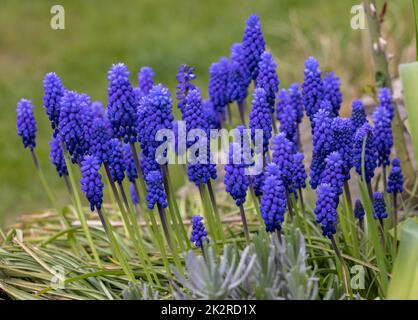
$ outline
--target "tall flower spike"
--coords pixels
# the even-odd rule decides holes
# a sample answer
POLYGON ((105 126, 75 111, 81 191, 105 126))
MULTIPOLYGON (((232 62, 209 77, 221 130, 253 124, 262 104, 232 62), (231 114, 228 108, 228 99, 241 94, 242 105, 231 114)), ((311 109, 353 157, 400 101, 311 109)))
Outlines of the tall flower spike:
POLYGON ((138 177, 138 175, 133 157, 130 146, 128 144, 124 144, 123 148, 124 150, 123 154, 125 163, 126 170, 126 174, 130 182, 134 182, 138 177))
POLYGON ((298 124, 300 124, 302 120, 304 113, 302 97, 301 93, 299 89, 299 85, 298 83, 294 83, 288 88, 289 103, 295 111, 296 113, 296 120, 298 124))
POLYGON ((320 180, 321 184, 328 184, 333 188, 336 195, 338 197, 343 193, 344 175, 344 163, 341 156, 338 152, 332 152, 326 159, 326 165, 324 170, 321 174, 321 178, 320 180))
POLYGON ((290 96, 288 98, 282 107, 284 107, 280 115, 276 115, 280 123, 279 131, 285 134, 286 138, 294 144, 295 152, 297 147, 297 111, 290 102, 290 96))
POLYGON ((259 67, 259 72, 256 81, 256 87, 262 88, 266 91, 266 95, 268 103, 272 112, 274 112, 275 104, 275 98, 278 91, 279 81, 276 71, 277 65, 274 61, 273 57, 270 53, 266 51, 261 55, 258 67, 259 67))
POLYGON ((387 192, 390 193, 402 193, 403 191, 403 177, 400 160, 397 158, 393 158, 391 169, 388 180, 387 192))
POLYGON ((272 133, 272 125, 270 107, 267 100, 267 94, 265 90, 261 88, 254 89, 253 96, 252 107, 249 116, 249 127, 251 130, 251 134, 253 142, 255 146, 255 152, 265 154, 268 150, 269 141, 271 137, 272 133), (263 136, 263 143, 261 147, 257 140, 256 130, 262 130, 263 136))
POLYGON ((65 143, 66 148, 72 156, 73 163, 78 159, 78 155, 80 152, 80 146, 83 146, 84 136, 83 128, 84 118, 82 107, 80 102, 79 95, 74 91, 66 91, 61 101, 61 108, 58 128, 60 140, 65 143))
POLYGON ((255 13, 249 16, 246 22, 246 28, 243 35, 242 42, 243 49, 245 58, 245 64, 247 65, 252 79, 256 80, 259 71, 258 66, 259 61, 262 54, 265 50, 265 42, 263 36, 259 19, 255 13))
POLYGON ((387 214, 385 201, 383 196, 382 193, 379 192, 375 192, 373 195, 373 218, 376 219, 382 220, 386 218, 387 218, 388 214, 387 214))
POLYGON ((321 72, 319 69, 319 64, 317 60, 313 57, 309 57, 305 63, 304 77, 304 81, 302 85, 302 93, 303 101, 307 116, 312 120, 317 111, 320 109, 320 102, 322 101, 324 88, 323 87, 323 82, 321 76, 321 72))
POLYGON ((321 184, 317 191, 317 197, 316 207, 314 211, 317 219, 317 223, 319 223, 323 232, 323 235, 331 238, 336 232, 336 226, 338 221, 337 216, 337 210, 338 204, 337 200, 338 198, 333 187, 328 184, 321 184))
POLYGON ((119 183, 123 183, 122 182, 125 176, 126 164, 125 165, 124 152, 123 146, 122 143, 117 139, 115 138, 110 140, 109 145, 110 143, 110 153, 109 160, 110 172, 114 181, 119 183))
POLYGON ((130 184, 130 193, 132 202, 134 205, 138 205, 139 203, 139 201, 135 186, 133 185, 135 184, 130 184))
MULTIPOLYGON (((102 103, 99 101, 94 101, 91 103, 91 107, 94 119, 97 118, 105 119, 107 116, 103 107, 102 103)), ((110 122, 109 125, 110 127, 110 122)))
POLYGON ((137 130, 136 126, 137 122, 137 100, 133 91, 129 78, 130 73, 128 71, 126 65, 119 63, 112 66, 108 73, 109 86, 108 89, 108 116, 112 127, 113 133, 116 138, 124 139, 125 144, 129 142, 134 143, 137 139, 137 130))
POLYGON ((197 215, 192 217, 191 221, 192 225, 192 231, 191 235, 190 240, 197 248, 201 248, 203 243, 209 243, 209 240, 207 236, 207 231, 206 233, 205 227, 202 221, 203 219, 201 216, 197 215))
POLYGON ((203 130, 207 137, 196 137, 196 140, 188 143, 188 148, 198 140, 205 139, 198 143, 207 144, 206 155, 195 154, 196 156, 197 163, 189 163, 188 168, 188 172, 189 180, 193 182, 197 185, 200 183, 206 184, 211 178, 216 179, 216 167, 212 160, 212 157, 210 151, 210 144, 208 138, 208 125, 204 118, 202 110, 202 104, 199 89, 194 89, 189 91, 185 100, 185 104, 183 108, 183 119, 186 123, 186 132, 189 134, 190 130, 197 129, 203 130))
POLYGON ((109 124, 107 118, 102 118, 98 117, 93 120, 90 131, 91 133, 89 147, 90 145, 89 153, 95 156, 99 161, 104 163, 109 161, 110 151, 110 147, 109 142, 111 138, 111 129, 109 124))
POLYGON ((306 187, 306 183, 307 175, 305 169, 304 162, 303 164, 304 157, 303 153, 297 152, 299 153, 294 154, 293 157, 293 177, 292 179, 293 185, 295 189, 304 188, 306 187))
POLYGON ((288 191, 292 191, 293 169, 293 152, 294 148, 293 143, 288 140, 283 133, 281 133, 274 136, 272 140, 272 144, 270 148, 272 152, 272 163, 276 164, 281 174, 281 179, 285 186, 288 191))
POLYGON ((248 93, 248 84, 252 81, 249 72, 248 67, 245 62, 244 50, 242 44, 236 43, 231 46, 231 51, 229 67, 229 72, 227 86, 228 98, 229 102, 237 101, 238 104, 242 104, 248 93))
POLYGON ((249 186, 249 181, 248 176, 244 173, 247 166, 244 159, 241 146, 237 143, 231 143, 229 147, 229 159, 228 164, 225 165, 225 174, 224 181, 227 191, 235 201, 237 206, 241 205, 246 201, 246 197, 249 186))
POLYGON ((196 78, 196 76, 194 72, 194 67, 183 64, 179 66, 179 68, 178 72, 176 76, 178 83, 176 86, 177 91, 176 92, 176 97, 178 101, 178 107, 181 111, 184 105, 184 100, 186 97, 188 92, 196 88, 196 86, 190 82, 196 78))
POLYGON ((81 163, 81 169, 82 177, 80 181, 81 187, 82 190, 90 204, 91 211, 94 211, 95 208, 99 210, 101 209, 103 198, 103 190, 104 186, 101 180, 101 174, 99 173, 101 165, 99 160, 93 156, 87 154, 84 158, 81 163))
POLYGON ((208 92, 211 100, 217 113, 224 117, 226 104, 228 103, 227 88, 229 69, 229 63, 227 58, 223 57, 217 62, 211 64, 209 71, 210 75, 208 92))
POLYGON ((213 103, 209 100, 211 99, 207 99, 202 101, 202 108, 203 116, 206 121, 208 125, 209 129, 220 129, 221 125, 219 120, 219 116, 214 108, 213 103))
POLYGON ((309 183, 313 189, 317 189, 316 188, 320 182, 320 177, 322 172, 325 168, 325 160, 328 155, 334 150, 334 137, 332 127, 332 119, 329 111, 324 110, 320 109, 314 117, 313 120, 313 135, 312 139, 313 143, 312 160, 310 170, 310 179, 309 183))
POLYGON ((138 82, 138 86, 139 87, 135 88, 135 93, 138 99, 140 99, 144 96, 148 95, 149 92, 152 88, 154 84, 154 79, 155 74, 153 71, 151 67, 144 66, 143 68, 142 66, 137 76, 138 82))
POLYGON ((360 221, 364 219, 365 213, 363 206, 360 200, 358 198, 355 203, 354 212, 355 217, 360 220, 360 221))
POLYGON ((393 142, 391 123, 391 119, 389 114, 387 110, 382 105, 378 105, 372 115, 373 120, 374 124, 374 134, 375 144, 377 149, 378 161, 378 166, 387 167, 390 163, 390 159, 389 159, 393 142))
POLYGON ((160 171, 160 167, 159 165, 154 158, 154 157, 149 156, 146 152, 142 151, 141 150, 140 159, 140 163, 141 171, 143 172, 144 178, 149 172, 154 171, 160 171))
POLYGON ((282 174, 278 166, 273 163, 271 163, 266 166, 265 173, 265 179, 263 189, 263 194, 261 199, 260 208, 261 214, 265 224, 267 232, 273 232, 276 230, 281 231, 281 225, 284 220, 284 216, 286 209, 286 188, 281 178, 282 174))
POLYGON ((379 89, 378 97, 381 106, 385 109, 386 109, 389 115, 391 121, 393 120, 395 111, 394 106, 392 100, 391 90, 388 88, 384 88, 386 87, 379 89))
POLYGON ((156 134, 161 129, 171 130, 173 121, 172 110, 172 103, 169 90, 160 84, 158 84, 152 88, 148 95, 142 99, 138 111, 138 139, 141 145, 141 149, 146 149, 146 151, 150 156, 154 156, 156 149, 163 142, 155 141, 156 134))
POLYGON ((367 119, 364 105, 363 104, 360 100, 354 100, 352 103, 352 112, 351 117, 353 129, 353 132, 356 132, 363 124, 367 122, 367 119))
POLYGON ((54 133, 56 136, 59 121, 60 107, 60 101, 64 93, 65 89, 63 85, 61 80, 56 73, 53 72, 46 74, 43 80, 43 87, 44 91, 43 102, 46 112, 51 123, 51 128, 55 131, 54 133))
POLYGON ((17 117, 16 126, 18 135, 21 137, 23 144, 25 148, 30 148, 30 151, 34 149, 36 145, 36 138, 37 128, 35 118, 33 112, 33 106, 30 100, 25 99, 21 99, 17 104, 17 110, 16 108, 17 117))
POLYGON ((163 182, 161 173, 158 169, 154 171, 149 171, 145 178, 147 193, 146 199, 148 204, 148 209, 152 210, 156 203, 163 208, 165 208, 168 206, 167 202, 167 198, 164 191, 163 186, 163 182))
POLYGON ((334 72, 331 72, 326 74, 323 80, 324 94, 323 100, 327 100, 331 103, 333 114, 334 116, 338 116, 342 101, 342 94, 340 90, 340 79, 338 76, 334 76, 334 72))
POLYGON ((91 104, 91 98, 87 94, 83 93, 78 95, 79 102, 81 107, 82 129, 82 138, 77 148, 79 157, 78 161, 89 151, 90 147, 90 140, 91 136, 92 124, 95 118, 91 104))
POLYGON ((55 167, 60 177, 64 176, 68 176, 67 166, 66 165, 65 160, 61 146, 61 141, 60 143, 59 137, 56 137, 52 136, 50 142, 50 159, 53 164, 55 167))
POLYGON ((344 163, 343 171, 344 177, 344 181, 348 181, 350 178, 350 171, 352 167, 352 155, 353 137, 354 133, 351 119, 347 118, 337 117, 333 119, 332 124, 333 133, 335 146, 335 150, 339 152, 341 156, 344 163))
POLYGON ((353 157, 354 165, 358 174, 362 177, 362 160, 363 142, 366 138, 365 151, 365 176, 366 182, 370 182, 374 175, 374 171, 377 165, 377 152, 372 128, 369 123, 365 123, 362 127, 358 129, 355 135, 354 143, 353 148, 353 157))

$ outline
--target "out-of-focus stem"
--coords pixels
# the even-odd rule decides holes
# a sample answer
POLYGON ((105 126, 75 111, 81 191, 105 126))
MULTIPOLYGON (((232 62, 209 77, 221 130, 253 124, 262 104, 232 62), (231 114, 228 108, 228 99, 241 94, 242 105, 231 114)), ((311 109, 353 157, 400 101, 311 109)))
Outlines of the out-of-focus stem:
MULTIPOLYGON (((392 88, 392 83, 389 71, 388 63, 385 51, 386 42, 381 35, 380 24, 375 0, 365 0, 364 5, 367 18, 369 32, 372 48, 373 57, 376 71, 375 70, 376 85, 380 87, 381 86, 392 88)), ((409 179, 407 183, 411 187, 415 180, 415 172, 412 166, 410 158, 408 153, 407 146, 404 135, 404 126, 401 120, 397 104, 395 101, 394 107, 395 114, 392 123, 393 138, 397 156, 401 161, 402 170, 409 179)))

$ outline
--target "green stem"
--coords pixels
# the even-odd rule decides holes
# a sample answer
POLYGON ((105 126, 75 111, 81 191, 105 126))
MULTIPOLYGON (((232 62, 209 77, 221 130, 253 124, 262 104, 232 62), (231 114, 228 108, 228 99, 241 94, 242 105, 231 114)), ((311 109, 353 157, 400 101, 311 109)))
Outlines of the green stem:
POLYGON ((191 246, 187 232, 185 227, 178 207, 174 189, 171 178, 169 170, 167 165, 166 164, 164 169, 166 173, 166 174, 168 185, 169 190, 171 190, 170 194, 171 198, 171 202, 172 202, 175 215, 176 224, 179 226, 181 235, 183 236, 185 245, 186 244, 186 249, 191 249, 191 246))
POLYGON ((112 227, 107 219, 100 209, 97 209, 98 214, 104 229, 108 237, 111 247, 113 254, 117 259, 128 278, 131 282, 135 284, 137 282, 133 272, 124 256, 120 247, 113 233, 112 227))
POLYGON ((73 199, 75 203, 76 211, 86 237, 88 243, 94 258, 99 268, 104 268, 98 254, 91 235, 83 210, 80 197, 79 198, 78 190, 76 186, 75 176, 73 170, 71 161, 67 150, 65 144, 61 141, 62 148, 67 169, 71 187, 73 196, 73 199))
POLYGON ((199 190, 201 198, 205 219, 208 223, 208 231, 211 235, 214 240, 215 244, 217 241, 218 234, 217 232, 214 224, 211 210, 209 209, 210 205, 204 191, 204 186, 205 185, 201 184, 199 186, 199 190))
POLYGON ((393 245, 393 250, 394 252, 393 259, 395 259, 397 251, 397 245, 398 239, 397 232, 398 222, 397 203, 397 192, 394 192, 392 195, 393 209, 393 226, 394 230, 393 245))
POLYGON ((242 204, 240 205, 239 206, 240 214, 243 225, 244 232, 247 244, 248 246, 250 243, 250 238, 247 221, 246 218, 244 209, 242 204))

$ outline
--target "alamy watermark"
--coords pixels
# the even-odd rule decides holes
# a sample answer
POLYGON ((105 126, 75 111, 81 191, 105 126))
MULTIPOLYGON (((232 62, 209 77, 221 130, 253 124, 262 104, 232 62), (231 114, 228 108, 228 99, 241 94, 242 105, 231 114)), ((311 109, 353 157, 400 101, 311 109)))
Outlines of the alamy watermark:
POLYGON ((61 5, 53 5, 50 10, 50 12, 52 16, 50 20, 50 25, 51 29, 56 30, 61 30, 65 29, 65 10, 63 6, 61 5))

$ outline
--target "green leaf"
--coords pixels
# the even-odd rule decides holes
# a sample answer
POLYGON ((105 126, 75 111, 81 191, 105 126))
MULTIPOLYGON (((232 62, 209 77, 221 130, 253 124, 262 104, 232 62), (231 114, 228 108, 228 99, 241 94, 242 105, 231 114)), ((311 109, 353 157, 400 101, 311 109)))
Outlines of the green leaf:
POLYGON ((412 219, 408 219, 403 225, 398 253, 397 257, 394 264, 392 279, 389 285, 388 294, 388 299, 414 300, 418 299, 418 224, 412 219))

